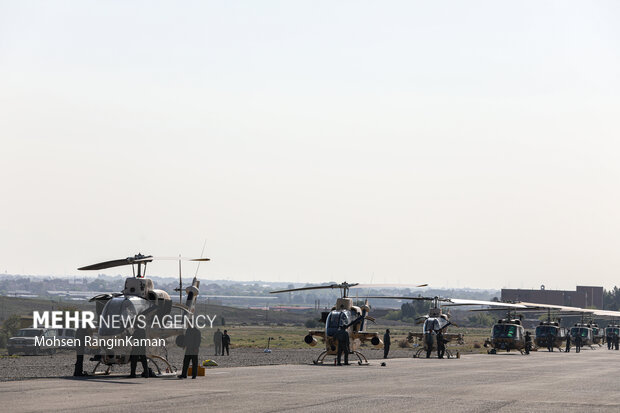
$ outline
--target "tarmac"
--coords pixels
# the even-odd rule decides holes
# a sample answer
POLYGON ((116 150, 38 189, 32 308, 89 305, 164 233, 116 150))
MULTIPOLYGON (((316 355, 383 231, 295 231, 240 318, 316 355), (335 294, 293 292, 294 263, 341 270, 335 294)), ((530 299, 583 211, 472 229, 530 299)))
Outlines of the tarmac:
POLYGON ((372 360, 368 366, 293 365, 222 368, 207 370, 205 377, 183 380, 174 377, 129 379, 119 375, 89 377, 84 379, 52 378, 4 382, 0 384, 0 409, 7 412, 92 411, 166 411, 289 412, 379 411, 438 412, 620 412, 620 383, 618 375, 620 364, 620 352, 598 348, 577 353, 535 352, 528 356, 512 353, 466 355, 459 359, 388 359, 384 368, 379 360, 372 360))

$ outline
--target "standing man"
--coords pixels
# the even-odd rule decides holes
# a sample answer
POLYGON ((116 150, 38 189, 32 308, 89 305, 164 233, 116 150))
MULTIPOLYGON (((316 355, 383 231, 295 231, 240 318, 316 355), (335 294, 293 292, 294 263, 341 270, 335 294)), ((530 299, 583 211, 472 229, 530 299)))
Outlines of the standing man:
POLYGON ((580 353, 582 341, 581 336, 582 335, 578 334, 575 339, 575 349, 576 353, 580 353))
POLYGON ((619 350, 620 344, 620 336, 616 333, 614 333, 614 340, 615 350, 619 350))
POLYGON ((531 335, 529 331, 528 330, 525 334, 525 353, 529 355, 532 348, 532 340, 531 335))
POLYGON ((443 337, 441 330, 439 330, 436 337, 437 341, 437 347, 438 357, 439 359, 443 359, 445 352, 445 346, 446 342, 443 337))
POLYGON ((218 328, 216 332, 214 334, 213 338, 215 349, 215 356, 219 355, 222 351, 222 333, 219 328, 218 328))
POLYGON ((554 341, 553 337, 551 333, 550 332, 547 336, 547 348, 549 352, 553 352, 553 349, 554 341))
POLYGON ((143 369, 142 377, 148 378, 149 374, 147 361, 146 354, 146 347, 144 341, 146 338, 146 331, 142 328, 138 328, 134 331, 133 338, 139 341, 138 342, 137 345, 133 346, 131 351, 130 360, 131 372, 129 378, 136 378, 136 372, 137 362, 140 361, 142 365, 143 369))
POLYGON ((224 350, 226 351, 226 355, 229 355, 229 351, 230 339, 229 335, 227 334, 227 330, 224 330, 222 337, 222 342, 221 340, 222 345, 222 349, 221 353, 222 357, 224 354, 224 350))
POLYGON ((192 379, 195 379, 198 371, 198 356, 201 339, 201 333, 194 325, 186 330, 184 343, 185 345, 185 356, 184 356, 182 372, 178 377, 181 379, 187 378, 187 373, 190 361, 192 362, 192 379))
POLYGON ((341 357, 344 352, 344 357, 345 365, 349 365, 348 361, 349 349, 349 336, 346 330, 346 326, 342 325, 335 335, 338 343, 337 358, 337 365, 341 367, 341 357))
POLYGON ((85 338, 87 334, 87 330, 84 328, 78 328, 76 332, 76 340, 77 340, 75 348, 76 350, 76 360, 73 377, 78 377, 85 376, 87 375, 83 370, 83 363, 85 347, 85 338))
POLYGON ((612 337, 611 333, 607 333, 606 338, 606 339, 608 350, 611 350, 612 348, 612 337))
POLYGON ((430 330, 426 335, 425 339, 426 343, 426 358, 430 358, 431 353, 433 349, 433 334, 430 330))
POLYGON ((571 344, 571 337, 569 333, 566 337, 566 346, 565 351, 566 353, 570 352, 571 344))
POLYGON ((383 337, 384 347, 384 359, 388 359, 387 358, 390 348, 391 342, 390 331, 389 329, 386 329, 386 331, 383 337))

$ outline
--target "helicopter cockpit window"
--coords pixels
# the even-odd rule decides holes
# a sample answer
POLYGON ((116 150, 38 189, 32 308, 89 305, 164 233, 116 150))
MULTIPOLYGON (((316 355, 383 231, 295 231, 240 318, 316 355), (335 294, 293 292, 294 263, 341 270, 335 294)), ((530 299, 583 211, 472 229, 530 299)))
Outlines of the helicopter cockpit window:
POLYGON ((341 326, 348 324, 348 317, 345 311, 332 311, 328 316, 326 323, 326 332, 328 336, 334 336, 340 327, 341 326))
POLYGON ((549 335, 550 334, 554 336, 557 335, 557 327, 551 326, 539 326, 537 327, 536 328, 536 336, 539 337, 545 337, 549 335))
POLYGON ((117 297, 108 301, 108 302, 105 306, 101 315, 101 323, 99 327, 99 334, 105 336, 111 336, 120 334, 125 330, 125 326, 136 314, 136 310, 132 301, 123 297, 117 297))
POLYGON ((571 329, 571 336, 577 337, 578 336, 582 337, 583 338, 587 338, 589 335, 589 331, 587 328, 583 328, 575 327, 571 329))
POLYGON ((494 326, 493 331, 493 338, 519 338, 518 329, 516 325, 503 324, 499 324, 494 326))
POLYGON ((437 319, 432 318, 430 318, 425 321, 423 328, 424 333, 430 333, 438 331, 441 328, 437 319))

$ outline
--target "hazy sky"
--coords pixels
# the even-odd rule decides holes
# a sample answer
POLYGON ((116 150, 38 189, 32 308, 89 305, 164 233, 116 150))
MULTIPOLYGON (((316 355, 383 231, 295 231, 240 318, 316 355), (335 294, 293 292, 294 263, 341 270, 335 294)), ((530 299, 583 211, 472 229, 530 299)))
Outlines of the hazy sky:
MULTIPOLYGON (((205 238, 210 262, 199 271, 203 278, 285 281, 427 282, 434 287, 522 287, 573 288, 575 284, 620 285, 620 2, 612 1, 427 2, 301 1, 0 1, 0 273, 74 275, 78 266, 139 253, 199 255, 205 238)), ((176 275, 174 262, 151 267, 157 275, 176 275)))

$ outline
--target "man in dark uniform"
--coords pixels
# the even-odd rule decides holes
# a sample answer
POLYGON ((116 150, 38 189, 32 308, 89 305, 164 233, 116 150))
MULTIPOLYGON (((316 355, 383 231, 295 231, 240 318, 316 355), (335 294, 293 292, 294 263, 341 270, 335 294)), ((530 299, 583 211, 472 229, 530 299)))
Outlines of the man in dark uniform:
POLYGON ((445 352, 445 348, 446 341, 443 337, 441 330, 439 330, 436 337, 437 343, 437 347, 438 357, 439 359, 443 359, 445 352))
POLYGON ((614 342, 615 350, 619 350, 620 344, 620 336, 616 333, 614 333, 614 342))
POLYGON ((337 357, 337 365, 341 366, 341 357, 344 352, 344 364, 349 365, 348 361, 349 349, 349 336, 346 330, 346 326, 341 326, 335 335, 338 344, 337 357))
POLYGON ((391 342, 390 331, 389 329, 386 329, 386 331, 383 337, 384 347, 384 359, 388 359, 387 358, 390 348, 391 342))
POLYGON ((427 348, 426 349, 426 358, 430 358, 431 353, 433 349, 433 337, 431 332, 429 331, 426 335, 425 339, 427 348))
POLYGON ((149 374, 147 361, 146 354, 146 347, 143 341, 146 337, 146 331, 142 328, 138 328, 134 331, 133 338, 134 340, 138 340, 138 343, 132 347, 130 358, 130 362, 131 372, 129 378, 136 378, 136 372, 137 362, 140 361, 142 365, 143 369, 142 377, 148 378, 149 374))
POLYGON ((575 349, 576 353, 580 353, 582 342, 581 336, 582 335, 578 334, 575 339, 575 349))
POLYGON ((529 331, 528 330, 525 334, 525 353, 529 355, 532 348, 532 340, 531 335, 529 331))
POLYGON ((553 335, 550 333, 549 333, 546 338, 547 348, 549 352, 553 352, 554 342, 553 335))
POLYGON ((87 334, 87 330, 84 328, 78 328, 76 332, 76 343, 75 347, 76 351, 76 361, 73 376, 78 377, 84 376, 88 375, 83 371, 83 363, 85 347, 85 338, 87 334))
POLYGON ((566 345, 565 352, 570 352, 571 344, 571 337, 569 333, 567 336, 566 334, 566 345))
POLYGON ((609 332, 606 336, 606 338, 608 350, 611 350, 612 346, 612 336, 609 332))
POLYGON ((184 339, 185 353, 183 364, 182 373, 178 377, 182 379, 187 378, 187 373, 190 361, 192 364, 192 379, 195 379, 198 371, 198 356, 201 339, 201 333, 194 325, 186 330, 184 339))
POLYGON ((222 356, 224 355, 224 351, 226 351, 226 355, 230 355, 229 354, 230 336, 227 334, 227 330, 224 330, 222 337, 222 356))

